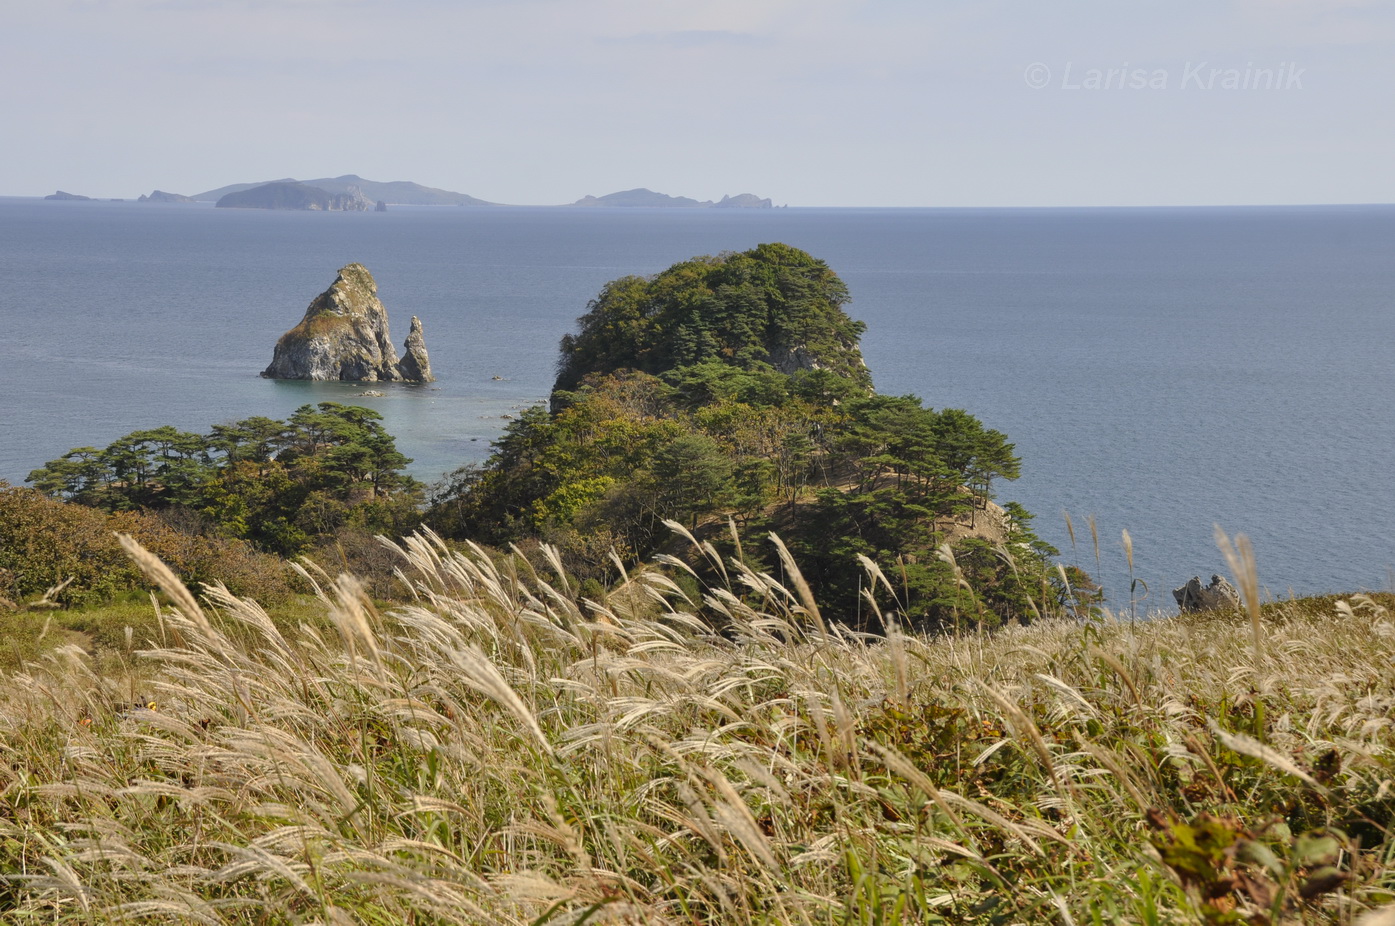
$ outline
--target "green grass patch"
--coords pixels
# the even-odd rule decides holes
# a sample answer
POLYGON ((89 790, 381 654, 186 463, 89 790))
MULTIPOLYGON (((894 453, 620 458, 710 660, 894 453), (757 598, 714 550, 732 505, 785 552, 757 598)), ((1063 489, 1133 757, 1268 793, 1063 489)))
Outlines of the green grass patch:
MULTIPOLYGON (((125 670, 137 651, 174 645, 169 631, 160 619, 158 611, 170 608, 169 602, 157 596, 153 605, 149 594, 125 593, 110 601, 67 609, 0 612, 0 673, 16 673, 27 665, 39 662, 62 646, 77 646, 91 658, 99 671, 125 670)), ((296 595, 269 605, 268 612, 275 624, 290 633, 302 624, 322 630, 333 630, 322 604, 311 595, 296 595)))

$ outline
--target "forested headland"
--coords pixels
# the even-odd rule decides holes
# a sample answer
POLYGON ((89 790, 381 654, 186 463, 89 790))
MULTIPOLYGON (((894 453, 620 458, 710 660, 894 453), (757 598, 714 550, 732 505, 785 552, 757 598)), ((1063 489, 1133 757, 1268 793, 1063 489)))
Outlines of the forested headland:
MULTIPOLYGON (((435 492, 426 522, 443 535, 500 545, 538 539, 556 545, 583 581, 605 581, 614 551, 625 561, 646 561, 672 541, 667 522, 683 524, 727 554, 773 569, 772 530, 784 538, 821 601, 841 620, 867 627, 871 610, 861 606, 865 556, 895 578, 887 606, 915 626, 928 629, 1022 621, 1078 603, 1049 559, 1056 553, 1031 531, 1031 515, 1018 505, 992 506, 996 486, 1019 474, 1020 462, 1006 436, 961 409, 929 409, 918 397, 877 395, 857 343, 865 327, 843 311, 849 291, 826 263, 787 245, 767 244, 745 252, 686 260, 650 278, 627 277, 608 284, 561 343, 557 379, 549 409, 535 408, 510 424, 483 466, 463 468, 435 492)), ((1087 577, 1075 570, 1080 593, 1093 594, 1087 577)))

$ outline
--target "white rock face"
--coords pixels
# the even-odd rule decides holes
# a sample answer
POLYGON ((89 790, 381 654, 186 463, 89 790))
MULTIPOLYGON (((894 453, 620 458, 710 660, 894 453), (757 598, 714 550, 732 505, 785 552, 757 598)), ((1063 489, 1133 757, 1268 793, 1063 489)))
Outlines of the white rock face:
POLYGON ((268 378, 314 380, 429 382, 433 379, 419 320, 414 317, 406 348, 408 356, 401 362, 391 342, 386 311, 377 295, 376 283, 365 266, 355 263, 343 267, 333 284, 311 302, 301 322, 278 339, 271 365, 260 375, 268 378))

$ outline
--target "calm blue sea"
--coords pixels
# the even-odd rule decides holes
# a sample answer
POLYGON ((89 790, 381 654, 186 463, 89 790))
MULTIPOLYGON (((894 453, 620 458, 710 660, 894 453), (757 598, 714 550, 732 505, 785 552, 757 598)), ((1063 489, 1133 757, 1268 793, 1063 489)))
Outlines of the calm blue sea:
POLYGON ((1168 588, 1224 568, 1212 538, 1214 524, 1252 537, 1263 583, 1276 595, 1389 588, 1395 557, 1395 363, 1395 207, 1042 210, 789 210, 743 211, 396 208, 384 214, 322 214, 107 202, 69 203, 0 198, 0 477, 13 482, 76 445, 103 445, 131 430, 168 423, 193 430, 252 415, 285 416, 302 403, 325 400, 360 402, 380 410, 422 479, 484 456, 509 416, 546 396, 559 340, 603 283, 620 275, 652 273, 689 256, 784 240, 828 261, 853 291, 850 313, 869 324, 863 347, 880 392, 917 394, 934 407, 964 407, 1016 441, 1024 476, 999 491, 1039 515, 1037 526, 1072 561, 1102 575, 1116 605, 1128 597, 1120 530, 1134 537, 1136 572, 1154 591, 1144 608, 1172 606, 1168 588), (262 381, 276 339, 349 261, 363 261, 377 278, 400 347, 411 314, 423 317, 437 385, 387 388, 383 399, 354 398, 363 387, 262 381), (1087 518, 1095 516, 1102 564, 1097 571, 1087 518), (1074 551, 1061 512, 1075 520, 1074 551))

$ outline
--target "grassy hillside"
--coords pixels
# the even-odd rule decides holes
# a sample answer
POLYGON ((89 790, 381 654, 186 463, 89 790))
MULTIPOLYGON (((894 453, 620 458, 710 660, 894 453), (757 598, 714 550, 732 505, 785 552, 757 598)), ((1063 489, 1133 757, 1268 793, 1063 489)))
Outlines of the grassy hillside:
MULTIPOLYGON (((1395 621, 1392 597, 1311 600, 1267 605, 1255 621, 1225 613, 1138 623, 1049 621, 962 637, 856 636, 817 608, 791 559, 779 557, 784 584, 733 559, 710 566, 728 580, 700 592, 728 624, 721 635, 695 617, 678 561, 632 574, 597 601, 580 600, 546 547, 535 564, 415 537, 397 553, 411 603, 378 610, 355 579, 314 573, 323 617, 296 627, 215 589, 197 600, 148 553, 132 551, 164 596, 121 664, 98 666, 72 645, 6 675, 0 694, 0 916, 5 923, 1346 923, 1395 898, 1395 790, 1395 621)), ((872 568, 866 584, 890 619, 894 586, 872 568)))

